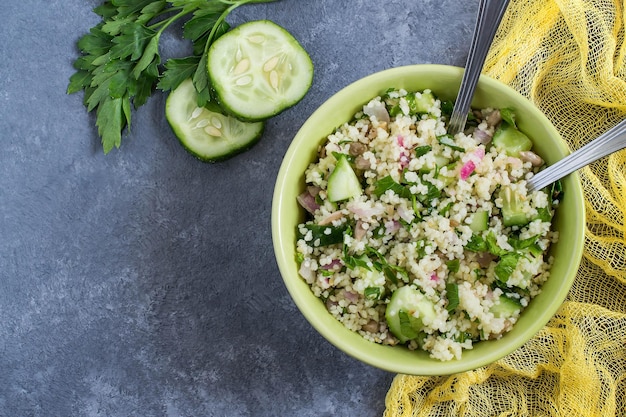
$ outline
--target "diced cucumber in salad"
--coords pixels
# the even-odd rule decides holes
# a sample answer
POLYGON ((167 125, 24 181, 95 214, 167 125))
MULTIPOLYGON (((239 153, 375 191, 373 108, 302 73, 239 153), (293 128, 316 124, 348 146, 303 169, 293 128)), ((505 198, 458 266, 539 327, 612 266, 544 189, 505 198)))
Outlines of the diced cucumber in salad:
POLYGON ((530 151, 532 147, 532 141, 523 133, 514 126, 506 122, 502 122, 493 135, 492 145, 500 151, 504 152, 509 155, 516 157, 520 155, 520 152, 530 151))
POLYGON ((223 35, 210 46, 207 57, 207 71, 214 98, 203 108, 197 107, 197 92, 190 78, 182 83, 167 97, 166 116, 174 132, 185 149, 202 161, 215 162, 229 158, 252 147, 261 137, 265 120, 293 106, 303 98, 311 86, 313 73, 313 64, 308 54, 292 35, 280 26, 268 20, 246 22, 223 35))
POLYGON ((525 180, 542 168, 543 162, 532 150, 532 141, 518 129, 513 109, 474 109, 464 132, 453 136, 445 132, 450 103, 444 103, 430 90, 414 92, 391 89, 363 105, 363 111, 328 136, 316 161, 305 171, 306 189, 297 199, 307 210, 307 220, 298 226, 297 249, 300 273, 331 313, 347 327, 373 342, 390 345, 403 344, 412 349, 425 349, 434 359, 447 360, 461 357, 461 352, 479 341, 499 338, 512 327, 549 275, 551 260, 547 249, 559 237, 550 227, 562 191, 559 184, 551 189, 528 193, 525 180))
POLYGON ((523 308, 522 304, 517 300, 513 298, 510 298, 504 295, 500 295, 497 302, 489 310, 498 318, 508 318, 513 317, 520 312, 523 308))
POLYGON ((401 287, 394 291, 386 308, 385 317, 390 330, 398 339, 402 344, 419 336, 422 331, 425 320, 431 321, 435 320, 437 315, 434 304, 429 300, 425 296, 421 291, 414 287, 407 285, 401 287))
POLYGON ((361 195, 362 191, 361 183, 350 164, 346 155, 340 153, 340 155, 335 168, 328 178, 328 185, 327 189, 328 195, 328 200, 331 202, 337 202, 361 195))
POLYGON ((473 213, 469 225, 473 233, 479 233, 484 231, 488 229, 489 215, 488 210, 480 209, 473 213))

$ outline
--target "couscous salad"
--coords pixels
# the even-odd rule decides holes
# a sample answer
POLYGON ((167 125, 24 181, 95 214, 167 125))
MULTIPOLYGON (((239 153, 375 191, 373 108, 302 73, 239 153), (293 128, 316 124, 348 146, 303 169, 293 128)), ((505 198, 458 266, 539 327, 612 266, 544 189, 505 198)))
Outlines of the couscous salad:
POLYGON ((326 306, 329 312, 347 327, 373 342, 389 345, 406 344, 409 349, 423 349, 439 361, 457 359, 476 342, 500 337, 511 328, 548 276, 551 260, 546 251, 559 237, 551 228, 551 220, 560 195, 558 188, 527 193, 525 181, 542 167, 544 161, 533 152, 531 140, 517 129, 513 109, 473 109, 464 133, 449 136, 445 126, 452 104, 440 100, 429 90, 414 92, 392 89, 363 106, 353 119, 336 129, 319 149, 318 158, 305 172, 306 189, 297 199, 307 212, 307 220, 298 226, 297 254, 300 274, 326 306))

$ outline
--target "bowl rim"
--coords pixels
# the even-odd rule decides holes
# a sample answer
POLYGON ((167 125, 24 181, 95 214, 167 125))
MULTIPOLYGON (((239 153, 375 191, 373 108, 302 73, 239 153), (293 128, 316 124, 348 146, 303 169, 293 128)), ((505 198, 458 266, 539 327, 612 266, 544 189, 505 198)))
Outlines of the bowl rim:
MULTIPOLYGON (((290 266, 296 260, 290 259, 286 249, 287 245, 295 246, 295 242, 286 241, 284 237, 284 225, 280 222, 289 204, 282 197, 291 169, 298 159, 298 151, 303 139, 304 132, 312 125, 316 124, 323 113, 323 108, 344 100, 344 96, 358 96, 362 87, 381 79, 389 79, 401 75, 419 76, 425 74, 443 74, 457 78, 460 85, 463 68, 448 65, 434 64, 416 64, 386 69, 366 76, 349 84, 338 91, 320 105, 306 120, 293 138, 283 158, 277 177, 272 199, 271 221, 273 245, 275 256, 283 282, 297 307, 314 329, 333 345, 347 354, 369 365, 391 372, 415 375, 447 375, 476 369, 500 359, 519 348, 539 332, 556 313, 565 299, 572 285, 582 258, 584 242, 585 209, 582 187, 577 173, 571 174, 568 180, 568 194, 572 194, 573 204, 569 209, 576 211, 576 215, 581 217, 571 251, 573 258, 565 278, 560 285, 558 297, 554 298, 548 310, 540 316, 544 320, 536 320, 530 324, 522 334, 506 343, 493 343, 486 358, 478 356, 466 360, 466 350, 462 359, 442 362, 432 359, 403 362, 404 354, 393 355, 397 360, 390 359, 377 348, 361 348, 364 343, 391 349, 404 349, 414 355, 427 355, 426 352, 412 351, 402 347, 384 346, 370 342, 347 328, 328 313, 329 317, 347 332, 341 331, 341 338, 336 334, 337 326, 330 324, 326 318, 317 316, 310 309, 311 297, 322 303, 312 292, 310 288, 298 274, 294 277, 290 266), (302 283, 308 287, 308 293, 304 291, 302 283)), ((552 136, 557 139, 556 144, 563 156, 568 153, 569 149, 552 123, 533 103, 511 87, 483 74, 480 78, 479 85, 489 89, 503 90, 507 97, 511 96, 526 102, 533 118, 541 120, 552 136)), ((313 139, 321 144, 324 137, 313 139)))

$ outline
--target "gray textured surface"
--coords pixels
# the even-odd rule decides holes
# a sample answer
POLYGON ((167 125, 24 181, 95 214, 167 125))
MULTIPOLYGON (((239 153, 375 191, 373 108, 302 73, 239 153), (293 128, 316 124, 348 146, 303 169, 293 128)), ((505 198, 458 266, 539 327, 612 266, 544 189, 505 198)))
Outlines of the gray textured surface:
MULTIPOLYGON (((378 70, 413 63, 464 64, 477 3, 458 0, 388 1, 354 0, 289 0, 240 8, 228 19, 233 24, 267 17, 289 29, 311 54, 316 70, 313 86, 302 102, 269 122, 262 140, 253 150, 216 166, 198 162, 182 150, 164 119, 164 95, 157 93, 134 114, 132 131, 124 137, 122 148, 104 157, 96 135, 94 116, 86 113, 81 96, 64 94, 77 52, 75 41, 99 20, 91 11, 98 0, 4 1, 0 36, 0 416, 379 416, 384 411, 384 399, 393 375, 362 364, 331 346, 310 327, 295 307, 283 285, 273 255, 270 225, 271 197, 281 159, 298 128, 318 105, 346 84, 378 70)), ((182 55, 187 46, 174 31, 163 38, 163 56, 182 55)))

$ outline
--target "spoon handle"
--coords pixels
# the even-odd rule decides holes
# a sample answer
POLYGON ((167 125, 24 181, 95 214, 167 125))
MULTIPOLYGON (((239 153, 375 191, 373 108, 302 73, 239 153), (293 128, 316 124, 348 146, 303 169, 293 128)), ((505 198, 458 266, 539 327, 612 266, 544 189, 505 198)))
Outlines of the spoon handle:
POLYGON ((622 149, 626 148, 626 119, 609 130, 600 136, 549 167, 543 170, 528 180, 527 187, 529 191, 539 190, 552 183, 581 168, 597 160, 622 149))
POLYGON ((473 36, 462 80, 457 98, 451 115, 448 127, 448 133, 453 135, 460 132, 464 129, 471 103, 473 95, 489 49, 508 4, 510 0, 480 0, 479 3, 478 13, 473 36))

